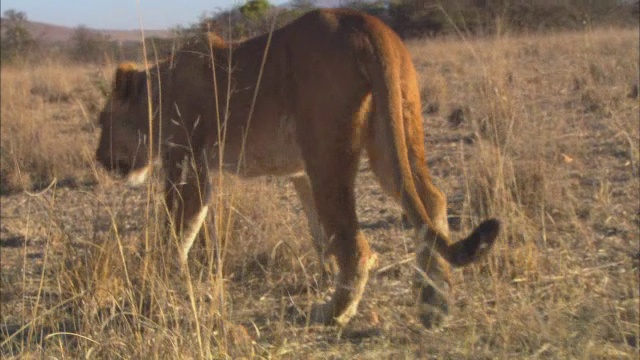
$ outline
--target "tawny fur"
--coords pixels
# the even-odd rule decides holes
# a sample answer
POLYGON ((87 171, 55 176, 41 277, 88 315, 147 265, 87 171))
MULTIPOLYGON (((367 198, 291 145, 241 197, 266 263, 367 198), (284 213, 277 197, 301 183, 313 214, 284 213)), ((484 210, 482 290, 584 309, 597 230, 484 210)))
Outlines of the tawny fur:
POLYGON ((209 169, 223 168, 248 177, 266 175, 295 175, 294 184, 303 202, 316 247, 321 255, 335 257, 340 270, 332 302, 315 308, 313 316, 317 321, 345 323, 356 313, 374 258, 365 237, 359 230, 355 207, 354 181, 361 151, 366 148, 373 170, 385 191, 400 203, 420 235, 417 241, 417 262, 426 280, 422 286, 434 288, 420 296, 421 304, 445 313, 450 265, 462 266, 476 260, 489 250, 498 233, 499 225, 494 219, 486 222, 466 239, 454 244, 449 239, 445 195, 434 186, 426 166, 423 124, 417 79, 409 52, 396 34, 375 17, 345 10, 315 10, 271 34, 243 42, 227 44, 215 35, 192 40, 171 58, 146 71, 137 71, 126 65, 117 68, 113 95, 101 115, 102 133, 96 157, 107 167, 126 172, 148 166, 154 158, 161 157, 166 178, 166 201, 173 214, 173 225, 177 235, 184 237, 184 259, 210 196, 209 169), (149 127, 149 98, 153 107, 153 127, 149 127))

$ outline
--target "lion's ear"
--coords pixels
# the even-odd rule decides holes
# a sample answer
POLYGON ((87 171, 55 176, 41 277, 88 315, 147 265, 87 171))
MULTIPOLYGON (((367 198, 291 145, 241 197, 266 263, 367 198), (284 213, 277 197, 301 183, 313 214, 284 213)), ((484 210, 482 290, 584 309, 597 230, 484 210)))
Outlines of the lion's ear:
POLYGON ((119 65, 116 71, 114 85, 114 93, 123 98, 127 98, 137 92, 135 88, 137 84, 136 81, 136 75, 138 72, 135 64, 128 62, 119 65))

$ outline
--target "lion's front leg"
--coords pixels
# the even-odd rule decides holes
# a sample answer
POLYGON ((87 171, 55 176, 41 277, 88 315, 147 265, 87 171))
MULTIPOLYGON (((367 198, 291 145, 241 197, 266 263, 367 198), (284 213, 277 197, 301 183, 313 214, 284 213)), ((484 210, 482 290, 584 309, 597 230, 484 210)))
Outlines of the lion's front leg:
POLYGON ((199 156, 193 156, 189 154, 184 154, 167 159, 165 163, 165 169, 167 176, 165 187, 165 201, 169 216, 170 227, 172 231, 171 238, 176 239, 180 260, 185 265, 188 258, 188 253, 195 240, 208 212, 208 204, 211 194, 211 187, 205 153, 199 156))

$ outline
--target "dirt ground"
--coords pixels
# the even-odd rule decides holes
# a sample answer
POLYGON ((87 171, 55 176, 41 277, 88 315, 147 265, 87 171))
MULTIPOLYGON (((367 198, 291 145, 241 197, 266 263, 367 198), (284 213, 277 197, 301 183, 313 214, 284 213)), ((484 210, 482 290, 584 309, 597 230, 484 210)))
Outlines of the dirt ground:
MULTIPOLYGON (((53 165, 55 171, 27 191, 3 191, 0 198, 0 353, 3 358, 303 358, 311 359, 500 359, 531 358, 637 359, 639 355, 640 180, 637 30, 599 30, 592 33, 551 34, 490 40, 426 40, 409 43, 423 87, 428 164, 436 183, 448 195, 450 223, 454 238, 461 238, 484 218, 498 216, 506 226, 490 258, 480 264, 454 272, 452 316, 442 329, 428 330, 421 326, 415 312, 411 280, 414 271, 413 232, 401 220, 401 208, 381 191, 364 157, 357 181, 358 219, 373 248, 380 255, 357 315, 345 328, 315 326, 297 321, 291 311, 305 311, 313 301, 328 295, 293 186, 286 179, 261 178, 247 181, 227 177, 218 192, 223 211, 234 216, 225 234, 224 260, 212 266, 205 258, 220 253, 210 250, 211 244, 196 244, 191 272, 193 280, 187 290, 151 271, 137 253, 142 243, 153 237, 158 223, 154 217, 156 186, 132 190, 78 158, 71 170, 53 165)), ((74 82, 95 75, 89 70, 70 82, 69 95, 79 101, 43 100, 44 120, 60 113, 58 120, 50 120, 43 136, 54 132, 62 141, 57 146, 70 152, 91 154, 99 129, 89 125, 92 114, 88 103, 98 101, 74 82)), ((29 153, 6 157, 8 137, 24 128, 7 123, 24 120, 2 97, 3 162, 12 161, 29 170, 29 153)), ((2 68, 2 91, 16 86, 22 75, 17 70, 2 68)), ((3 187, 19 176, 5 169, 3 187)), ((18 95, 32 100, 41 95, 30 90, 18 95)))

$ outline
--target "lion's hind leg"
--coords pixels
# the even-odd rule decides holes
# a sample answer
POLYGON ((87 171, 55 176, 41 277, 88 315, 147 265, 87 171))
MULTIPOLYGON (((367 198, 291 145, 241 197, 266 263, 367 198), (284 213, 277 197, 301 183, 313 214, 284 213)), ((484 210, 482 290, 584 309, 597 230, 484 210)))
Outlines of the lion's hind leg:
MULTIPOLYGON (((402 201, 402 178, 394 174, 394 162, 398 161, 395 155, 385 150, 385 134, 380 132, 379 128, 370 126, 366 146, 372 170, 385 192, 391 196, 404 208, 404 212, 416 231, 416 257, 418 268, 415 281, 419 315, 426 327, 439 326, 447 316, 449 311, 450 264, 433 248, 423 241, 425 237, 423 233, 426 221, 422 217, 412 201, 402 201)), ((446 209, 446 196, 433 184, 424 160, 424 149, 420 139, 414 142, 409 142, 408 156, 412 171, 411 175, 418 195, 418 206, 422 206, 438 232, 446 236, 449 234, 446 209)))
POLYGON ((333 184, 314 192, 318 207, 319 216, 329 236, 326 255, 335 256, 339 270, 335 285, 335 291, 330 301, 324 304, 317 304, 312 311, 312 319, 317 322, 328 324, 335 323, 339 325, 344 325, 355 315, 367 282, 370 268, 375 264, 375 256, 371 251, 365 237, 357 228, 357 220, 355 214, 355 200, 352 188, 332 183, 333 184), (340 187, 344 191, 339 191, 340 187))
POLYGON ((359 155, 330 143, 331 148, 326 151, 313 152, 309 151, 306 164, 307 170, 310 180, 318 217, 324 229, 328 240, 324 250, 326 255, 335 256, 339 269, 334 293, 330 301, 324 304, 318 304, 313 307, 311 316, 313 321, 328 324, 335 323, 341 325, 345 325, 356 312, 367 282, 370 268, 374 265, 375 258, 364 235, 359 231, 355 205, 354 179, 356 174, 359 155))

